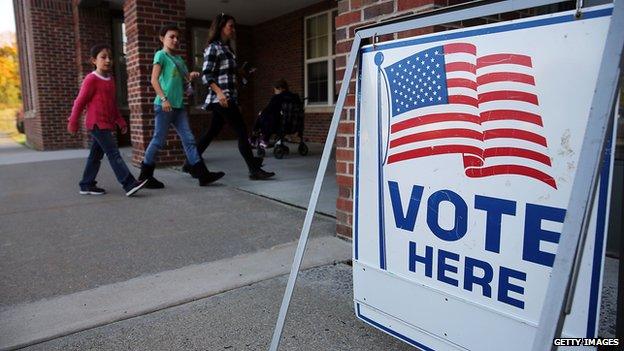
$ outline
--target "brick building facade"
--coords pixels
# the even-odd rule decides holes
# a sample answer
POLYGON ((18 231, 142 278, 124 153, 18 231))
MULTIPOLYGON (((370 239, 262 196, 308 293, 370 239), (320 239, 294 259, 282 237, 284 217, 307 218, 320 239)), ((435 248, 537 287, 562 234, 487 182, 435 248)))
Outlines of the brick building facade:
MULTIPOLYGON (((28 144, 39 150, 85 147, 87 140, 86 132, 72 138, 65 130, 66 120, 82 79, 91 69, 88 58, 89 46, 101 42, 111 43, 115 51, 120 51, 124 43, 125 55, 117 64, 116 78, 127 77, 127 92, 120 92, 121 108, 131 125, 130 141, 133 148, 133 161, 136 165, 142 158, 153 131, 153 91, 149 82, 153 53, 161 47, 157 33, 164 24, 175 23, 185 32, 182 49, 189 67, 196 68, 204 47, 197 33, 206 33, 211 20, 217 13, 200 16, 189 16, 188 10, 194 0, 121 0, 111 1, 65 0, 14 0, 24 103, 26 116, 25 123, 28 144), (121 37, 121 22, 125 27, 125 38, 121 37)), ((292 91, 310 98, 306 110, 306 139, 318 142, 324 142, 333 111, 332 107, 339 90, 349 51, 357 28, 391 18, 466 2, 462 0, 297 0, 298 7, 289 12, 254 23, 239 23, 237 27, 238 63, 247 61, 258 69, 248 86, 241 88, 241 109, 249 126, 256 114, 268 101, 272 93, 272 83, 282 78, 289 82, 292 91), (315 99, 326 100, 326 104, 309 103, 315 99)), ((336 140, 336 176, 339 189, 336 214, 338 236, 351 237, 353 199, 355 78, 352 77, 336 140)), ((458 23, 397 33, 377 39, 381 41, 456 28, 521 17, 524 13, 510 13, 458 23)), ((166 148, 159 154, 159 165, 181 164, 184 157, 177 135, 171 131, 166 148)), ((210 123, 209 114, 195 107, 201 101, 189 101, 192 126, 196 134, 210 123)), ((222 137, 231 137, 225 129, 222 137)))

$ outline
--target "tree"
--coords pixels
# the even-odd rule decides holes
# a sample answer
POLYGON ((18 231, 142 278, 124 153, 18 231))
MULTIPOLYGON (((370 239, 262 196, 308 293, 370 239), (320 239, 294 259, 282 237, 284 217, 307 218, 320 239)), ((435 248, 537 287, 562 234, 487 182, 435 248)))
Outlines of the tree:
POLYGON ((19 65, 16 44, 0 47, 0 108, 18 107, 21 103, 20 79, 19 74, 19 65))

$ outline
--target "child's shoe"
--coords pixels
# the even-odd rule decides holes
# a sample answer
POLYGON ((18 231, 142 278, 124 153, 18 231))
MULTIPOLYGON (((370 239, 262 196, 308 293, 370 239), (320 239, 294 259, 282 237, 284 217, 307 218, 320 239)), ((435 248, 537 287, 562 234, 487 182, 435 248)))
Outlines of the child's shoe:
POLYGON ((105 189, 100 188, 94 185, 95 186, 84 187, 86 188, 81 188, 79 194, 84 195, 102 195, 106 194, 106 193, 105 189))
POLYGON ((146 179, 142 181, 135 181, 135 182, 129 190, 127 190, 126 195, 128 197, 130 197, 134 195, 148 183, 148 179, 146 179))
POLYGON ((269 172, 265 171, 260 168, 250 173, 249 178, 252 180, 264 180, 272 177, 276 174, 273 172, 269 172))

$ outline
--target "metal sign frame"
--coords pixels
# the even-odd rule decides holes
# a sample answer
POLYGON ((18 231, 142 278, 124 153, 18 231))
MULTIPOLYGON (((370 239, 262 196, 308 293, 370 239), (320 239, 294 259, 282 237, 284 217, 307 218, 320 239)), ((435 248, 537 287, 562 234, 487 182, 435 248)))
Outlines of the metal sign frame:
MULTIPOLYGON (((595 193, 602 159, 601 155, 612 119, 620 73, 620 65, 624 43, 624 0, 614 0, 614 7, 599 72, 578 164, 588 165, 577 170, 558 248, 559 253, 574 253, 570 255, 556 254, 550 280, 532 349, 535 351, 553 349, 553 339, 560 335, 571 298, 569 291, 573 292, 577 260, 581 259, 577 249, 583 245, 589 221, 592 200, 595 193)), ((307 209, 306 215, 273 335, 269 350, 274 351, 278 349, 288 309, 305 250, 313 217, 344 105, 349 85, 360 49, 365 41, 387 34, 531 8, 560 3, 560 0, 481 0, 402 18, 395 19, 368 27, 364 27, 356 32, 349 55, 338 99, 335 108, 307 209)), ((579 8, 578 15, 582 17, 582 12, 579 8)))

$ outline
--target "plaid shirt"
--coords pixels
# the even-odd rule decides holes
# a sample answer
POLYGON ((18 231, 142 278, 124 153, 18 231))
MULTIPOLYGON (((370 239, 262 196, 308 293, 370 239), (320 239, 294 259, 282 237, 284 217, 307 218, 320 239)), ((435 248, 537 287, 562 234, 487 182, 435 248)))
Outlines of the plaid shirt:
MULTIPOLYGON (((237 67, 235 54, 231 51, 230 47, 217 40, 209 44, 204 53, 204 61, 202 71, 202 79, 204 84, 209 86, 213 81, 221 88, 224 94, 231 99, 237 99, 236 76, 237 67)), ((219 103, 216 92, 210 89, 205 101, 206 104, 219 103)))

